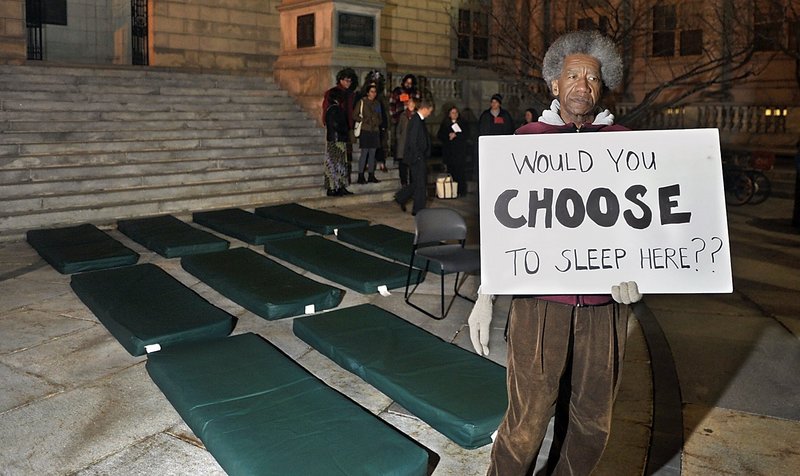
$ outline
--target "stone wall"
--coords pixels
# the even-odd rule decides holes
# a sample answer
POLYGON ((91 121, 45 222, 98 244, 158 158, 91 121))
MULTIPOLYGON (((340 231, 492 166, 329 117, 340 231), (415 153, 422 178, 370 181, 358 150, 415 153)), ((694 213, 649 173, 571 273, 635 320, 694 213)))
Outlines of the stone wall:
POLYGON ((279 52, 280 42, 280 27, 277 9, 278 0, 161 0, 151 3, 154 9, 152 15, 153 21, 150 29, 152 49, 149 64, 156 66, 232 70, 270 70, 279 52))
POLYGON ((453 2, 442 0, 423 1, 419 0, 386 0, 383 11, 381 28, 382 54, 389 70, 396 72, 413 72, 430 76, 442 76, 452 73, 454 65, 452 44, 453 40, 451 15, 453 2))
POLYGON ((21 63, 25 61, 27 56, 26 45, 26 33, 24 17, 24 0, 3 0, 0 4, 0 63, 21 63))

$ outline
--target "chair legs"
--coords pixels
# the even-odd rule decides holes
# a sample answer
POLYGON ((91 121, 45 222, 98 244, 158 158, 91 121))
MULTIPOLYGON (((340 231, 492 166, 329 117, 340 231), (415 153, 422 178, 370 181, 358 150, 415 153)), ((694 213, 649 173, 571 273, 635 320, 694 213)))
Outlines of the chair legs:
POLYGON ((458 292, 459 284, 459 277, 460 273, 455 273, 454 286, 454 294, 449 303, 445 307, 445 274, 440 274, 440 291, 441 311, 441 315, 436 315, 411 302, 410 298, 420 283, 420 277, 429 270, 427 263, 425 269, 418 277, 417 281, 409 292, 411 277, 410 267, 405 291, 405 302, 409 305, 432 318, 439 320, 444 319, 449 311, 456 297, 460 297, 470 302, 476 301, 458 292))

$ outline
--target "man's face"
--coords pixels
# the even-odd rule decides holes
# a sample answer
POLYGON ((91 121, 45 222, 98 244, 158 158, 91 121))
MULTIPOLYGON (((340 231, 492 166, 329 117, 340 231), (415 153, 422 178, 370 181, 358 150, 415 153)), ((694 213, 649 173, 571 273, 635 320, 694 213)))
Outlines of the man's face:
POLYGON ((350 77, 346 77, 339 80, 339 84, 342 88, 346 89, 350 87, 352 80, 350 77))
POLYGON ((403 86, 405 89, 409 89, 412 88, 413 84, 413 80, 410 78, 408 78, 404 81, 403 86))
POLYGON ((599 62, 594 58, 584 54, 572 54, 565 58, 561 74, 558 79, 552 81, 551 88, 554 95, 558 98, 561 105, 561 114, 567 123, 574 122, 578 118, 593 114, 602 92, 602 81, 599 62))
POLYGON ((420 108, 418 111, 420 115, 424 118, 426 118, 432 113, 434 108, 431 106, 432 107, 428 107, 420 108))
POLYGON ((501 108, 501 104, 498 100, 494 99, 493 98, 490 102, 490 108, 495 111, 499 110, 501 108))

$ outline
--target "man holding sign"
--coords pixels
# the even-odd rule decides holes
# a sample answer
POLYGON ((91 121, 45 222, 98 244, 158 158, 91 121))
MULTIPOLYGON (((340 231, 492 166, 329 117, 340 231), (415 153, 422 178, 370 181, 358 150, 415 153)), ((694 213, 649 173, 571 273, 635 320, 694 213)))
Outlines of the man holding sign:
MULTIPOLYGON (((616 395, 625 346, 629 304, 641 299, 636 282, 628 281, 609 287, 610 294, 519 296, 512 301, 508 333, 508 382, 509 406, 494 443, 489 474, 506 476, 530 474, 555 404, 555 437, 548 461, 548 474, 590 474, 602 455, 610 432, 612 407, 616 395)), ((597 32, 580 31, 563 35, 554 42, 545 55, 542 75, 556 98, 538 121, 522 126, 517 134, 554 134, 558 133, 624 131, 624 127, 613 125, 613 115, 607 110, 600 111, 597 105, 604 87, 616 88, 622 80, 622 60, 611 40, 597 32)), ((469 320, 471 337, 477 352, 488 354, 488 336, 491 313, 490 296, 481 295, 469 320)), ((613 266, 616 258, 612 250, 607 255, 600 253, 597 258, 598 266, 613 266)), ((506 213, 510 221, 522 219, 506 213)), ((576 170, 581 168, 580 161, 573 161, 576 170)))

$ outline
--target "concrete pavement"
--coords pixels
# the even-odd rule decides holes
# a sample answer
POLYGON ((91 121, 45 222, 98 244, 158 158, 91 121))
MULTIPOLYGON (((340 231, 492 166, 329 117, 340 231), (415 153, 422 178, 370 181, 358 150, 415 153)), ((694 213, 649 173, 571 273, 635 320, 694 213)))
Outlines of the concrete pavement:
MULTIPOLYGON (((650 473, 667 474, 788 474, 800 465, 800 453, 793 447, 800 434, 800 344, 797 337, 800 330, 800 234, 787 226, 792 203, 785 199, 771 199, 760 205, 732 209, 729 214, 736 291, 731 295, 647 296, 629 327, 629 341, 610 442, 596 474, 620 475, 650 473)), ((0 243, 0 474, 224 474, 144 372, 144 357, 133 358, 123 349, 69 289, 69 278, 54 271, 24 242, 0 243)), ((291 319, 268 322, 232 303, 181 269, 179 261, 161 258, 113 229, 110 234, 141 254, 140 262, 154 262, 215 304, 240 318, 235 333, 254 332, 261 334, 324 381, 440 455, 434 475, 484 475, 491 447, 464 451, 367 384, 314 351, 291 333, 291 319)), ((348 290, 341 307, 370 302, 393 312, 455 344, 470 349, 466 320, 471 306, 459 299, 445 320, 435 321, 408 307, 397 290, 389 297, 361 295, 348 290)), ((336 206, 332 211, 413 231, 413 219, 391 203, 354 203, 342 198, 308 203, 315 207, 336 206)), ((490 359, 504 364, 506 350, 502 335, 510 299, 502 296, 496 301, 490 359)), ((435 200, 432 205, 454 207, 468 217, 473 241, 478 239, 475 195, 455 200, 435 200)), ((436 303, 437 281, 430 278, 420 289, 422 302, 436 303)), ((475 290, 477 280, 469 278, 465 290, 475 290)), ((232 239, 232 246, 249 246, 232 239)))

